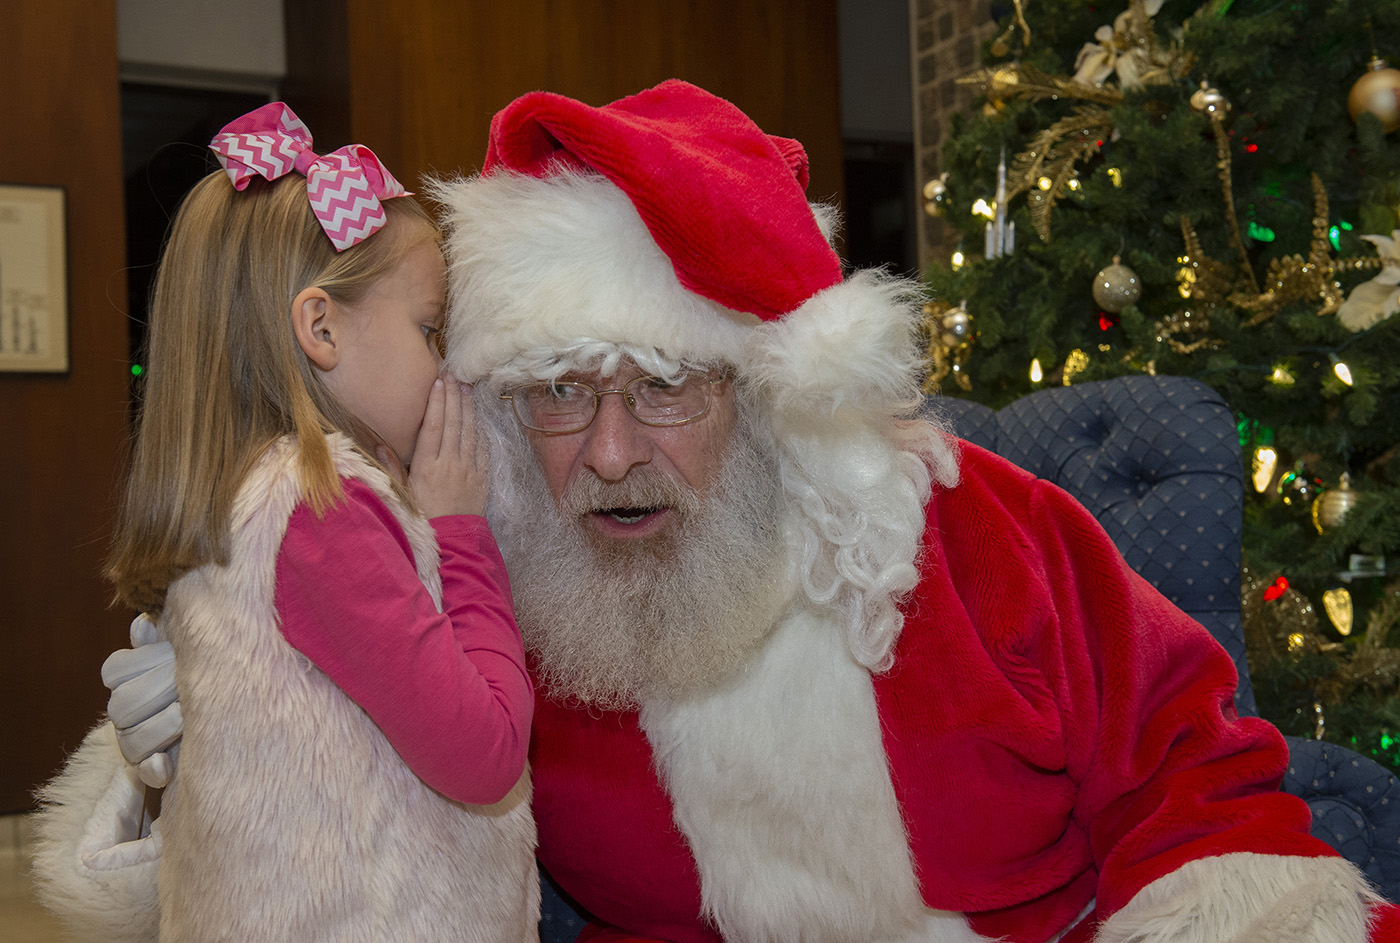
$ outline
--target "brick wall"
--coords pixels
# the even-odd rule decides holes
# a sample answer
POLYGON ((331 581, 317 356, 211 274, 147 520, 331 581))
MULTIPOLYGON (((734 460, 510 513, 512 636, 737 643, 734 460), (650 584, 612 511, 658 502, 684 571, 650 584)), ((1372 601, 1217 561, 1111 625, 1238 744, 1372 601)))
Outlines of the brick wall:
POLYGON ((940 219, 922 211, 922 189, 926 181, 938 176, 941 171, 941 148, 951 114, 968 109, 975 93, 970 89, 956 84, 956 79, 979 68, 979 48, 997 32, 991 13, 992 0, 910 0, 913 4, 914 50, 916 71, 915 132, 916 160, 920 205, 919 251, 921 264, 926 266, 931 259, 946 259, 956 245, 957 234, 940 219))

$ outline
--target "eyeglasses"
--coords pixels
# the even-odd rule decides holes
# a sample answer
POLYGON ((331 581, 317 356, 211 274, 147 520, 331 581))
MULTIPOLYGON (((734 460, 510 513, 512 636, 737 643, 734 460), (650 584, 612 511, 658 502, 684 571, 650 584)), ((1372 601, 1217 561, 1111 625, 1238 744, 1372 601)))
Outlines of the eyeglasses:
POLYGON ((697 371, 684 371, 672 383, 661 377, 645 375, 632 379, 620 388, 597 390, 588 384, 577 381, 541 382, 519 386, 501 394, 499 398, 511 401, 517 420, 526 428, 551 434, 569 434, 585 430, 595 418, 602 395, 620 394, 628 410, 639 422, 651 426, 678 426, 694 421, 707 413, 711 402, 711 388, 725 379, 697 371))

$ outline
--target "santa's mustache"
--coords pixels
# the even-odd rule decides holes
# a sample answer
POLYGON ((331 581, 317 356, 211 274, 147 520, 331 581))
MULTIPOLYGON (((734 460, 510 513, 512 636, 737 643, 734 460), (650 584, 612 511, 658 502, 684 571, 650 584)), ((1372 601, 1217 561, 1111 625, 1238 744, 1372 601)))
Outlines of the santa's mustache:
POLYGON ((659 470, 648 466, 640 466, 631 470, 620 482, 608 482, 589 471, 577 475, 566 489, 559 502, 561 511, 567 519, 592 513, 651 512, 667 509, 678 511, 683 518, 698 512, 701 506, 700 498, 693 489, 659 470))

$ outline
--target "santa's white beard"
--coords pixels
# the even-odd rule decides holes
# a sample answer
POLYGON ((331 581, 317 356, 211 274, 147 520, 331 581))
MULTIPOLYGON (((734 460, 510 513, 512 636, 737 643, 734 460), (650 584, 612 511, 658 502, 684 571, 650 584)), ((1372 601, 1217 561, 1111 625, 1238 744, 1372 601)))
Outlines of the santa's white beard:
POLYGON ((681 483, 644 465, 635 469, 621 482, 611 485, 584 471, 557 504, 551 496, 532 449, 519 431, 497 427, 494 437, 492 524, 508 568, 519 626, 549 695, 612 709, 635 707, 650 696, 678 697, 717 685, 740 669, 770 633, 787 599, 784 549, 780 535, 781 491, 777 454, 770 435, 758 430, 741 411, 721 472, 703 498, 681 483), (609 539, 584 522, 594 509, 669 507, 676 522, 652 537, 609 539))

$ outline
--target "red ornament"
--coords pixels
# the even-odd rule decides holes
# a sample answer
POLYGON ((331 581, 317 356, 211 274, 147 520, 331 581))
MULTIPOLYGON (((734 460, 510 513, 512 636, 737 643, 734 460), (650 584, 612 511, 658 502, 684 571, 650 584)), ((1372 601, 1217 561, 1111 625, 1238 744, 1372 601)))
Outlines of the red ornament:
POLYGON ((1289 587, 1288 581, 1286 577, 1280 576, 1268 587, 1263 591, 1263 599, 1266 601, 1272 601, 1279 598, 1286 592, 1289 587))
POLYGON ((1111 314, 1100 310, 1098 320, 1098 324, 1101 331, 1107 331, 1120 323, 1120 316, 1116 314, 1111 314))

